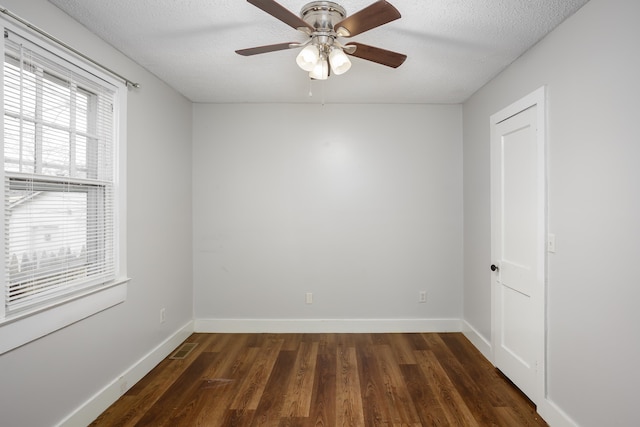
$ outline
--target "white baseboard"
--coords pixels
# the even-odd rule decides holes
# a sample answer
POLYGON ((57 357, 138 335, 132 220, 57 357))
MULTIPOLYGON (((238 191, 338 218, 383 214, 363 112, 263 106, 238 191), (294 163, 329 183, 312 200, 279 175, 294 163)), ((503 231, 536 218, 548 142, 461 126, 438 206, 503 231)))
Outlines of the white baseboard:
POLYGON ((82 427, 86 426, 92 422, 113 403, 118 399, 130 388, 140 380, 194 332, 194 325, 193 321, 190 321, 174 333, 144 356, 119 376, 97 393, 89 399, 66 418, 57 425, 60 427, 82 427))
POLYGON ((370 333, 419 332, 461 332, 461 323, 459 319, 196 319, 194 331, 206 333, 370 333))
POLYGON ((542 404, 538 405, 537 410, 541 417, 546 421, 548 425, 555 427, 577 427, 580 425, 573 420, 561 409, 553 402, 547 399, 543 400, 542 404))
POLYGON ((464 319, 462 322, 462 332, 469 340, 482 354, 486 359, 493 363, 493 354, 491 342, 486 339, 474 328, 466 321, 464 319))

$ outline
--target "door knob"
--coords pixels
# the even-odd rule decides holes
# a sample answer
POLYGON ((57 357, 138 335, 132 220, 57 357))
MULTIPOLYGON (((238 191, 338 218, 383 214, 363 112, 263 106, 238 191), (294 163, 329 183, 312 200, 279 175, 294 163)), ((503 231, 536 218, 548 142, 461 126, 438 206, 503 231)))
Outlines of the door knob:
POLYGON ((492 264, 490 268, 491 268, 491 271, 495 271, 494 272, 499 270, 499 268, 494 264, 492 264))

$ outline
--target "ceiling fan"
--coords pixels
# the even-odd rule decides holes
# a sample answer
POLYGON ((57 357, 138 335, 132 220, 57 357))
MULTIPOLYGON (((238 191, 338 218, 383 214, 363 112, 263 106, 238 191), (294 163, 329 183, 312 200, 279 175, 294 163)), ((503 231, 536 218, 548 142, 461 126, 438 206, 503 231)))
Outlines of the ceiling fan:
POLYGON ((349 16, 344 8, 338 4, 330 1, 314 1, 303 6, 299 17, 273 0, 246 0, 250 3, 309 37, 305 42, 291 42, 255 47, 236 51, 239 55, 247 56, 295 48, 302 48, 296 59, 298 66, 309 73, 311 79, 326 80, 331 72, 337 75, 345 73, 352 65, 347 55, 375 62, 389 67, 398 68, 405 60, 407 55, 355 42, 343 44, 338 39, 352 37, 400 18, 401 16, 397 9, 385 0, 380 0, 349 16))

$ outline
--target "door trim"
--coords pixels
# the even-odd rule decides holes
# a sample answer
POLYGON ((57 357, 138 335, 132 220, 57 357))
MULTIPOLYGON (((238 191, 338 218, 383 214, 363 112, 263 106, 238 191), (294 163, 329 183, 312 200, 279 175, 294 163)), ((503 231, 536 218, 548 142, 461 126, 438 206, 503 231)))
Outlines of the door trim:
MULTIPOLYGON (((545 87, 541 87, 533 92, 496 113, 490 116, 491 198, 491 211, 494 212, 496 200, 493 190, 493 182, 499 178, 499 168, 495 168, 498 154, 494 148, 493 142, 496 131, 496 125, 525 110, 537 106, 536 122, 537 130, 538 186, 541 190, 537 196, 539 209, 537 214, 538 222, 538 234, 536 238, 538 255, 537 276, 541 291, 540 297, 536 298, 534 306, 536 330, 536 377, 535 396, 529 396, 539 409, 546 399, 547 392, 546 387, 546 305, 547 293, 546 284, 547 254, 546 250, 547 222, 547 184, 546 135, 546 100, 545 87)), ((496 331, 497 327, 496 319, 497 275, 491 273, 491 344, 492 362, 495 366, 495 352, 497 341, 496 331)), ((493 231, 500 227, 492 213, 491 222, 491 259, 492 263, 497 259, 496 248, 493 231)))

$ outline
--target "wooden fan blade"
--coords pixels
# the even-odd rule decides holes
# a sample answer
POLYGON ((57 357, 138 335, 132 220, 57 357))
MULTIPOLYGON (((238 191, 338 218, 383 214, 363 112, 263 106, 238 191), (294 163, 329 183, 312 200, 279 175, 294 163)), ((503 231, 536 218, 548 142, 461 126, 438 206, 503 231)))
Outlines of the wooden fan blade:
POLYGON ((278 44, 255 47, 246 49, 236 50, 236 53, 240 55, 247 56, 255 55, 265 53, 294 48, 298 47, 300 43, 292 42, 287 43, 282 43, 278 44))
MULTIPOLYGON (((352 53, 348 54, 356 57, 374 62, 394 68, 396 68, 403 64, 407 57, 406 55, 383 49, 354 42, 349 43, 345 46, 355 46, 356 50, 352 53)), ((347 53, 346 49, 344 53, 347 53)))
POLYGON ((309 33, 315 30, 314 28, 299 17, 278 3, 272 0, 246 0, 250 3, 276 18, 295 29, 309 33))
POLYGON ((347 37, 351 37, 387 23, 400 18, 402 16, 396 8, 385 0, 380 0, 361 10, 339 22, 334 26, 334 30, 340 36, 347 37))

